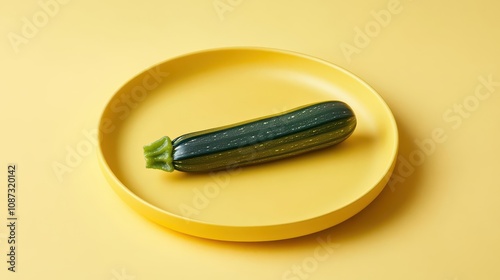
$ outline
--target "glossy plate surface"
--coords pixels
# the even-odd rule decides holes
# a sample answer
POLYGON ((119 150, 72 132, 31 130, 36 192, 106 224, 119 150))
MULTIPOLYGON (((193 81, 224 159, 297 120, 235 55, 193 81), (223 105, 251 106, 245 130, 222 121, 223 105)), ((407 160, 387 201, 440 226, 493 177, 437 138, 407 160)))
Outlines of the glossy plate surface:
POLYGON ((333 226, 353 216, 369 204, 381 191, 391 175, 396 159, 398 144, 397 127, 391 111, 379 95, 367 84, 349 72, 325 61, 299 54, 276 50, 253 48, 226 48, 188 54, 156 65, 130 80, 111 98, 101 117, 99 135, 99 159, 103 172, 110 184, 122 199, 134 209, 149 219, 174 230, 205 238, 233 241, 263 241, 285 239, 313 233, 333 226), (189 174, 176 171, 170 173, 145 168, 142 146, 166 135, 173 138, 186 133, 230 124, 276 113, 310 103, 325 100, 341 100, 350 105, 357 116, 358 123, 355 131, 349 139, 337 146, 297 157, 261 165, 204 174, 189 174))

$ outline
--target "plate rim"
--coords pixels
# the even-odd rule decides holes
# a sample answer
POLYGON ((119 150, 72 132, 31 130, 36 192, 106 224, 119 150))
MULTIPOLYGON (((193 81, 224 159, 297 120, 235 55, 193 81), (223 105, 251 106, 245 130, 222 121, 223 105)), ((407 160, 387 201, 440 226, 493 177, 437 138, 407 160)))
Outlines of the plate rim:
POLYGON ((142 70, 122 84, 108 99, 99 117, 98 130, 98 160, 102 173, 117 195, 134 210, 150 220, 170 229, 190 235, 216 240, 254 242, 288 239, 314 233, 334 226, 350 218, 355 215, 371 203, 380 193, 384 189, 390 178, 396 165, 399 146, 399 137, 397 124, 393 113, 388 105, 379 93, 370 85, 352 72, 340 66, 326 60, 310 55, 294 51, 263 47, 247 47, 237 46, 206 49, 190 52, 168 58, 142 70), (322 215, 311 218, 306 218, 285 223, 267 224, 247 226, 220 224, 187 217, 168 211, 150 203, 125 186, 111 169, 104 155, 102 144, 103 133, 101 127, 106 111, 122 88, 144 73, 159 66, 182 58, 206 53, 226 51, 257 51, 288 55, 316 62, 341 72, 368 89, 384 107, 390 122, 390 127, 395 137, 390 140, 395 142, 391 145, 392 149, 391 161, 384 174, 376 183, 355 199, 347 202, 343 205, 322 215), (354 212, 345 218, 325 226, 323 220, 328 220, 340 211, 347 211, 354 212), (274 229, 293 228, 293 234, 277 234, 274 229), (302 224, 309 224, 308 228, 302 224), (300 229, 307 228, 307 230, 300 229))

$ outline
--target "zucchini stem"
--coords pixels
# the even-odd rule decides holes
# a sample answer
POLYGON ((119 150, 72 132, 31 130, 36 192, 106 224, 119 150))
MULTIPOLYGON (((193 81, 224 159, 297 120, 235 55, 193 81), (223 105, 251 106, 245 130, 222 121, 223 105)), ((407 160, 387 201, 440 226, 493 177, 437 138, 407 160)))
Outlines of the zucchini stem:
POLYGON ((172 172, 174 170, 172 152, 173 149, 171 139, 167 136, 165 136, 143 147, 144 151, 144 155, 146 160, 146 168, 155 169, 160 169, 168 172, 172 172))

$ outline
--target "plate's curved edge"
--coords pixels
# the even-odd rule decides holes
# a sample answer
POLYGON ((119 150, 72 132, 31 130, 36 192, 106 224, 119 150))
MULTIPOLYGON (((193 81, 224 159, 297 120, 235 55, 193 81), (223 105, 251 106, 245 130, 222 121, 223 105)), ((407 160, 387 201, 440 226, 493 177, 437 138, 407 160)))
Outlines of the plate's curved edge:
MULTIPOLYGON (((327 214, 311 219, 295 221, 294 223, 254 226, 232 226, 215 224, 180 216, 169 212, 152 205, 131 191, 115 176, 107 163, 103 153, 101 143, 102 133, 101 126, 103 122, 104 114, 99 118, 98 128, 98 161, 106 179, 120 198, 135 210, 145 217, 157 223, 173 230, 194 236, 217 240, 228 241, 253 242, 279 240, 299 237, 330 228, 354 216, 372 202, 380 193, 388 183, 396 164, 399 147, 398 129, 395 118, 389 106, 376 90, 358 76, 342 67, 320 58, 293 51, 262 47, 224 47, 195 51, 170 58, 156 64, 144 70, 122 85, 120 89, 147 71, 176 59, 184 57, 208 52, 227 51, 256 51, 271 52, 296 56, 321 63, 340 71, 370 90, 384 107, 385 111, 389 112, 390 124, 395 136, 392 140, 394 141, 394 148, 391 155, 392 161, 388 166, 386 172, 380 179, 377 184, 356 200, 349 203, 327 214), (339 218, 334 217, 338 211, 346 212, 339 218), (330 223, 325 227, 325 220, 330 223), (292 230, 282 230, 288 228, 292 230)), ((104 108, 105 112, 117 93, 114 93, 104 108)))
POLYGON ((143 199, 132 192, 122 184, 109 168, 100 149, 98 150, 98 161, 106 179, 116 193, 127 205, 146 218, 156 223, 176 231, 190 235, 209 239, 225 241, 246 242, 256 242, 280 240, 294 238, 325 230, 339 224, 357 214, 373 201, 385 187, 396 165, 396 158, 394 158, 390 167, 379 183, 366 194, 362 196, 357 200, 335 211, 313 219, 301 220, 288 224, 282 224, 242 227, 238 227, 209 223, 180 216, 170 213, 150 204, 143 199), (340 214, 337 211, 345 212, 340 214))
MULTIPOLYGON (((284 50, 282 53, 287 53, 293 55, 297 55, 310 60, 315 60, 316 62, 324 64, 339 71, 355 80, 362 85, 371 91, 378 100, 384 107, 384 111, 388 112, 387 116, 389 117, 391 129, 389 130, 393 131, 395 137, 391 139, 394 141, 393 146, 394 146, 393 153, 390 157, 392 158, 392 162, 388 165, 385 174, 380 178, 379 182, 385 182, 380 190, 377 194, 372 200, 376 198, 386 185, 391 177, 397 161, 397 157, 399 152, 399 132, 397 122, 392 111, 387 103, 381 95, 367 82, 354 73, 340 66, 326 60, 318 57, 297 52, 284 50)), ((339 208, 341 209, 350 205, 348 204, 339 208)), ((273 50, 280 52, 280 50, 273 50)), ((371 190, 367 191, 371 193, 371 190)))

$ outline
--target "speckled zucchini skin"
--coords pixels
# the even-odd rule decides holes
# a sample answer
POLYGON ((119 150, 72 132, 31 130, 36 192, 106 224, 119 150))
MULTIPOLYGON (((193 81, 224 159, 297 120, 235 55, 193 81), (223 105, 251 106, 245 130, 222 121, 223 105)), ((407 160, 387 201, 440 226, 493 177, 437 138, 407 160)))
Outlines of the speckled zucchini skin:
POLYGON ((144 147, 148 168, 155 168, 167 171, 177 170, 187 172, 207 172, 262 163, 297 155, 335 145, 347 139, 353 132, 356 126, 356 118, 354 113, 348 105, 340 101, 327 101, 308 105, 278 114, 227 126, 186 134, 174 139, 169 146, 170 140, 167 136, 144 147))

